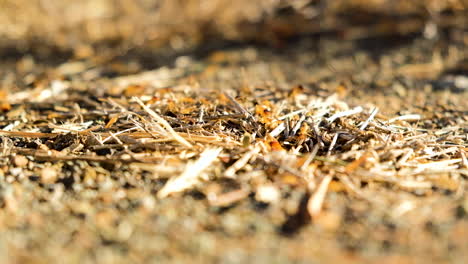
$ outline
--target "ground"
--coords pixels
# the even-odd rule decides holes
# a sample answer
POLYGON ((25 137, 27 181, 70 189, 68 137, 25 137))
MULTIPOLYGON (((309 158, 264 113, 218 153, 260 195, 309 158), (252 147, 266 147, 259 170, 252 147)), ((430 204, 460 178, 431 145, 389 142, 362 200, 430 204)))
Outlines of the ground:
POLYGON ((468 39, 466 23, 451 13, 441 18, 435 33, 430 33, 432 24, 405 32, 400 29, 412 21, 403 19, 396 31, 376 27, 363 35, 361 25, 327 30, 318 33, 305 30, 293 36, 267 35, 260 39, 232 40, 225 36, 177 51, 151 46, 123 48, 106 43, 83 45, 69 51, 51 40, 25 41, 26 49, 16 47, 14 39, 0 43, 2 60, 0 67, 0 263, 81 263, 393 263, 465 263, 468 258, 468 197, 466 193, 468 170, 468 39))

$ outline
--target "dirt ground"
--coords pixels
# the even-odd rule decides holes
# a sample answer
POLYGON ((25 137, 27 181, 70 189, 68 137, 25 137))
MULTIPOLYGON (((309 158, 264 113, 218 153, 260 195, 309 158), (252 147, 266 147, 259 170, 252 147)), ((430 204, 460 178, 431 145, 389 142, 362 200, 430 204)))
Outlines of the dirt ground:
MULTIPOLYGON (((184 19, 162 27, 163 16, 135 21, 144 8, 159 8, 143 1, 131 8, 130 1, 120 1, 119 9, 107 9, 109 1, 102 1, 102 10, 89 18, 77 15, 86 10, 78 8, 76 19, 64 20, 65 28, 53 27, 44 34, 40 26, 52 24, 64 6, 49 7, 51 16, 35 16, 34 4, 15 20, 4 17, 10 27, 0 31, 0 137, 0 263, 466 263, 468 259, 468 197, 466 191, 468 172, 468 25, 465 1, 423 1, 432 4, 422 13, 414 0, 386 10, 389 1, 369 1, 368 7, 360 1, 338 1, 335 7, 327 1, 303 1, 311 4, 295 8, 252 4, 246 13, 211 18, 215 25, 207 28, 206 22, 184 9, 182 13, 193 20, 193 26, 177 31, 184 19), (163 36, 145 39, 153 26, 167 29, 163 36), (117 21, 127 30, 117 31, 109 12, 122 15, 117 21), (266 14, 260 21, 256 15, 261 9, 266 14)), ((13 1, 1 1, 0 15, 15 7, 13 1)), ((162 1, 167 16, 177 8, 162 1)))

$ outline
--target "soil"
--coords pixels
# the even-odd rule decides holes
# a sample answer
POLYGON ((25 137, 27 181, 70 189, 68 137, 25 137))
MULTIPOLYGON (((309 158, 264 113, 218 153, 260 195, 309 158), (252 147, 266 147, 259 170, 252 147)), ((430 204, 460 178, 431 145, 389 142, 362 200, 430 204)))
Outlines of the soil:
POLYGON ((49 44, 35 44, 24 50, 5 44, 1 52, 0 85, 0 263, 282 263, 465 263, 468 259, 468 198, 466 191, 468 172, 468 23, 440 27, 436 36, 416 32, 363 36, 350 29, 302 35, 270 42, 233 41, 222 39, 179 51, 166 52, 162 49, 121 49, 101 43, 90 53, 65 50, 49 44), (319 107, 329 100, 333 105, 322 121, 311 121, 320 131, 299 132, 291 132, 302 117, 307 121, 309 117, 302 112, 283 118, 278 118, 303 108, 315 99, 319 107), (168 190, 172 179, 196 173, 196 180, 189 178, 174 190, 168 190), (231 175, 227 171, 250 151, 258 151, 231 175), (362 107, 362 113, 332 119, 333 114, 362 107), (211 153, 215 158, 198 174, 195 166, 211 153), (275 137, 272 133, 281 123, 292 126, 275 137), (165 120, 174 132, 153 116, 151 111, 165 120), (409 117, 390 126, 394 117, 409 117), (321 202, 319 190, 323 183, 326 191, 321 202), (358 129, 369 118, 368 128, 358 129), (374 120, 368 116, 378 107, 374 120), (314 146, 319 146, 312 157, 314 146))

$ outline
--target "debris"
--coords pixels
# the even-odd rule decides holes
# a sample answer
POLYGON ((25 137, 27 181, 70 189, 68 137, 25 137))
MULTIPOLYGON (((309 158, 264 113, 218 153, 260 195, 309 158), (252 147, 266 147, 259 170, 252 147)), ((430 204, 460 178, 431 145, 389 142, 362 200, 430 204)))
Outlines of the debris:
POLYGON ((363 123, 362 124, 359 129, 362 130, 364 130, 368 125, 371 120, 374 119, 375 115, 378 113, 379 109, 377 107, 372 110, 370 115, 368 119, 363 123))
POLYGON ((201 172, 210 166, 218 157, 222 150, 222 148, 217 148, 213 149, 207 149, 201 154, 199 159, 193 163, 187 165, 183 173, 175 178, 171 178, 166 184, 158 193, 158 197, 161 198, 167 197, 169 195, 176 192, 180 192, 189 188, 197 184, 200 180, 199 176, 201 172))
POLYGON ((191 144, 177 133, 174 130, 166 120, 165 120, 147 106, 139 99, 135 97, 134 98, 134 99, 151 117, 155 119, 156 122, 160 123, 169 134, 173 136, 173 138, 179 142, 183 145, 189 148, 192 148, 192 144, 191 144))

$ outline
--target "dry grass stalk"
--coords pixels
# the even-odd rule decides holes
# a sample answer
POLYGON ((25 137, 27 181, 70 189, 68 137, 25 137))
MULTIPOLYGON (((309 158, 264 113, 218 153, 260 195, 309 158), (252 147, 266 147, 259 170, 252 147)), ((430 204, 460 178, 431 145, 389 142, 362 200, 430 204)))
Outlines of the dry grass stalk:
POLYGON ((303 171, 307 170, 312 161, 316 158, 316 156, 320 147, 320 145, 319 144, 315 144, 311 152, 306 159, 301 167, 301 171, 303 171))
POLYGON ((60 133, 47 133, 35 132, 15 131, 10 131, 0 130, 0 136, 16 137, 35 138, 48 138, 57 136, 60 133))
POLYGON ((155 119, 155 121, 162 125, 167 132, 177 141, 188 148, 192 148, 193 146, 186 140, 182 137, 175 131, 174 130, 168 122, 143 103, 139 98, 134 97, 133 99, 153 118, 155 119))
POLYGON ((368 119, 366 119, 366 121, 361 125, 359 129, 361 130, 365 130, 365 128, 369 125, 370 121, 372 121, 377 113, 378 113, 379 109, 377 107, 372 110, 370 115, 368 119))
POLYGON ((417 114, 407 114, 409 115, 404 115, 393 118, 389 120, 388 121, 389 124, 393 123, 397 121, 416 121, 421 119, 421 116, 417 114))
POLYGON ((460 150, 460 154, 461 156, 462 162, 465 168, 468 169, 468 160, 464 151, 460 150))

